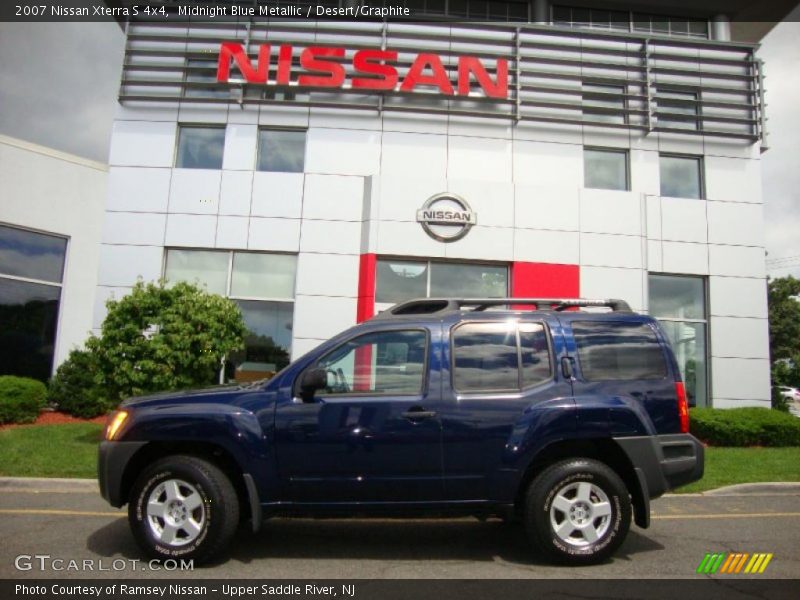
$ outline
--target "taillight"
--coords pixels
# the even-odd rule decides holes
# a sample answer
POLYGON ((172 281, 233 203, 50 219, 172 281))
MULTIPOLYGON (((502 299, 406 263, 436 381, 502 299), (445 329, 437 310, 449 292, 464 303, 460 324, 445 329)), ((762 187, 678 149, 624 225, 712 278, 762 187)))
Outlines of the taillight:
POLYGON ((678 412, 680 423, 680 429, 681 433, 689 433, 689 417, 688 404, 684 382, 675 382, 675 387, 677 399, 678 412))

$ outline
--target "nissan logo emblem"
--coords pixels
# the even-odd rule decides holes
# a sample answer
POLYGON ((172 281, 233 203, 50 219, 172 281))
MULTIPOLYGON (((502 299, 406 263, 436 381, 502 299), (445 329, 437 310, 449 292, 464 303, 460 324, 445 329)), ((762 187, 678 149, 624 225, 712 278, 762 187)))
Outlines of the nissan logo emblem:
POLYGON ((440 193, 429 198, 417 212, 416 219, 428 235, 434 239, 444 242, 452 242, 463 238, 477 222, 477 214, 473 212, 467 201, 457 195, 450 193, 440 193))

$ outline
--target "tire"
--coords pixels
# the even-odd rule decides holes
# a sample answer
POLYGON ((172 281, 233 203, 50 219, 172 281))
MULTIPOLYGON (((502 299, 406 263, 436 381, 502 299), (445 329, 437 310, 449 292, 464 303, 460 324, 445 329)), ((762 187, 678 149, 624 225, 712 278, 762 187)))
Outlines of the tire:
POLYGON ((624 541, 630 528, 632 509, 628 490, 618 475, 606 465, 598 461, 584 458, 573 458, 556 463, 547 468, 532 481, 528 488, 525 499, 524 516, 526 531, 530 540, 546 557, 555 562, 573 565, 584 565, 600 563, 610 557, 624 541))
POLYGON ((130 527, 137 542, 150 556, 161 559, 174 558, 192 559, 199 564, 210 560, 226 549, 237 527, 239 519, 239 500, 229 477, 214 464, 193 456, 177 455, 163 458, 144 469, 133 486, 129 499, 128 515, 130 527))

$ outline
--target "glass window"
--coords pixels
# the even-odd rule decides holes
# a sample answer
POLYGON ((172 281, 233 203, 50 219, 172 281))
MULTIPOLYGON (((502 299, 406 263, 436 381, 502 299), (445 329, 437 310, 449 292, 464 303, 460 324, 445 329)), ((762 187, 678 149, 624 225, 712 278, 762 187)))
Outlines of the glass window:
POLYGON ((617 190, 628 190, 628 156, 626 151, 584 148, 584 184, 586 188, 617 190))
POLYGON ((454 383, 456 390, 464 392, 489 391, 515 391, 519 389, 519 376, 516 325, 512 323, 497 322, 499 323, 467 323, 456 328, 453 333, 454 383))
POLYGON ((415 298, 427 297, 428 273, 428 263, 422 262, 379 260, 377 263, 376 302, 383 303, 396 303, 415 298))
POLYGON ((651 275, 649 279, 650 313, 653 316, 680 319, 705 319, 706 314, 705 305, 704 280, 699 277, 694 277, 663 275, 651 275))
POLYGON ((175 163, 175 168, 215 169, 221 169, 225 138, 225 127, 219 127, 179 126, 178 137, 178 145, 175 163))
POLYGON ((521 369, 523 387, 531 386, 549 380, 551 376, 551 368, 550 353, 547 334, 543 325, 539 323, 520 323, 519 328, 521 369))
POLYGON ((645 323, 635 323, 604 321, 574 321, 571 326, 577 347, 582 375, 588 381, 663 379, 667 373, 664 356, 655 331, 645 323))
POLYGON ((697 130, 700 122, 695 118, 691 119, 676 118, 670 115, 687 115, 695 117, 699 114, 699 107, 696 103, 698 99, 698 93, 681 91, 666 90, 662 89, 657 91, 656 101, 659 106, 658 111, 658 119, 661 125, 665 125, 671 127, 684 129, 697 130))
POLYGON ((699 199, 703 197, 702 174, 702 159, 698 157, 693 157, 666 155, 660 155, 660 191, 662 196, 699 199))
POLYGON ((231 295, 239 297, 255 297, 293 300, 294 294, 296 263, 296 256, 288 255, 236 252, 234 256, 231 286, 231 295))
POLYGON ((168 249, 164 277, 169 281, 190 281, 205 285, 208 291, 232 298, 240 307, 247 330, 245 337, 245 350, 228 355, 224 371, 225 378, 241 382, 255 380, 270 376, 288 364, 290 355, 293 321, 296 256, 292 255, 246 252, 168 249))
POLYGON ((50 377, 52 371, 61 287, 9 279, 0 277, 0 375, 12 375, 30 377, 46 382, 50 377))
POLYGON ((289 172, 303 173, 304 167, 306 132, 302 130, 290 130, 260 129, 259 134, 259 143, 257 171, 289 172))
POLYGON ((221 89, 218 87, 216 75, 218 65, 216 61, 193 59, 188 59, 187 64, 185 78, 185 82, 192 85, 188 85, 184 87, 184 95, 187 97, 208 97, 229 98, 230 92, 226 89, 221 89), (206 84, 204 85, 194 85, 195 84, 206 84))
POLYGON ((690 405, 695 406, 708 406, 708 378, 707 329, 705 279, 701 277, 666 275, 649 275, 649 299, 650 315, 658 319, 665 334, 671 345, 685 384, 690 405))
POLYGON ((66 252, 67 240, 61 237, 33 232, 0 224, 0 375, 12 375, 30 377, 46 382, 52 373, 62 282, 66 252))
POLYGON ((62 282, 67 240, 63 238, 0 225, 0 276, 7 275, 56 283, 62 282))
POLYGON ((171 282, 184 281, 197 284, 205 288, 211 293, 226 295, 229 256, 229 252, 215 251, 191 250, 169 249, 167 253, 165 279, 171 282))
POLYGON ((376 286, 376 303, 396 303, 416 298, 433 297, 506 297, 508 290, 508 270, 506 266, 425 261, 403 261, 387 259, 382 259, 377 261, 376 286))
POLYGON ((335 349, 318 361, 317 366, 326 370, 328 374, 326 394, 368 393, 378 395, 416 395, 422 392, 425 375, 425 360, 427 344, 427 334, 423 331, 385 331, 363 335, 347 342, 335 349))
POLYGON ((430 266, 430 297, 506 297, 508 288, 507 279, 507 268, 498 266, 452 263, 432 262, 430 266))
POLYGON ((625 106, 625 87, 619 86, 587 83, 583 83, 582 87, 583 93, 584 114, 587 119, 593 121, 616 123, 626 123, 625 106), (613 112, 598 112, 585 110, 590 106, 609 109, 613 109, 613 112))
POLYGON ((228 358, 227 377, 240 381, 256 380, 270 376, 289 364, 292 333, 293 313, 293 302, 272 302, 241 300, 235 300, 241 311, 247 331, 245 337, 245 349, 231 354, 228 358))

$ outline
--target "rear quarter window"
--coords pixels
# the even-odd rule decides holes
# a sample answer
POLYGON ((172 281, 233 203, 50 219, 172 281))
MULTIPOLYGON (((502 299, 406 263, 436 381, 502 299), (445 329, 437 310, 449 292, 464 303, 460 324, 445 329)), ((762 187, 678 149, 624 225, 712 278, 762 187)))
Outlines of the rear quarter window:
POLYGON ((639 380, 646 379, 664 379, 667 375, 667 368, 663 351, 653 328, 645 323, 637 323, 606 321, 573 321, 572 326, 573 335, 578 349, 578 357, 583 377, 586 381, 639 380))

